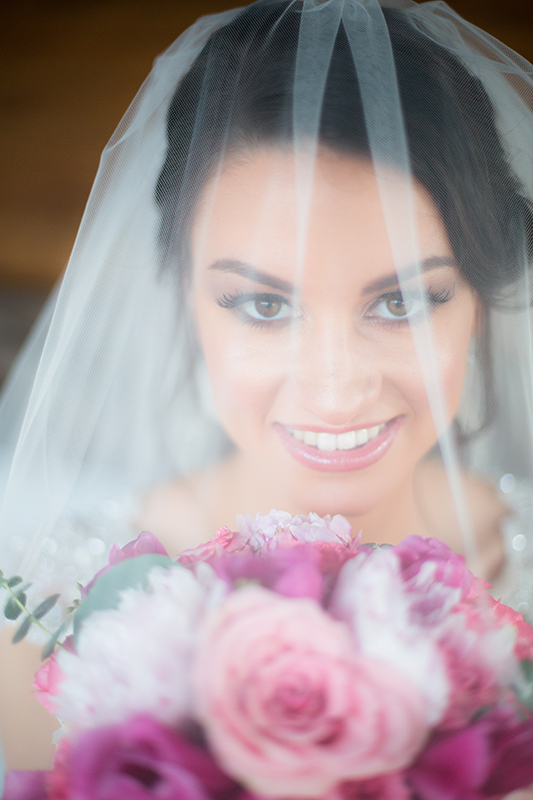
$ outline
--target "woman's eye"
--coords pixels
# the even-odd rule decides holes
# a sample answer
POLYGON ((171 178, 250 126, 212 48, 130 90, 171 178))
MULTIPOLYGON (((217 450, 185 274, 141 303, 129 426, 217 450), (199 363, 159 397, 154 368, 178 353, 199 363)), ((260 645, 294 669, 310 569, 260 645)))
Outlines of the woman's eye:
POLYGON ((283 298, 273 295, 260 295, 253 299, 241 304, 241 308, 254 319, 267 320, 281 319, 290 316, 291 309, 287 303, 283 298))
POLYGON ((248 294, 224 295, 221 299, 217 300, 218 305, 224 308, 234 309, 243 317, 251 323, 258 322, 263 322, 268 323, 295 317, 295 311, 286 299, 280 295, 265 293, 259 294, 248 294))
POLYGON ((379 317, 388 320, 397 320, 408 319, 416 316, 423 309, 423 302, 421 298, 408 297, 404 297, 401 292, 394 292, 381 297, 373 305, 370 310, 370 316, 375 317, 379 317))

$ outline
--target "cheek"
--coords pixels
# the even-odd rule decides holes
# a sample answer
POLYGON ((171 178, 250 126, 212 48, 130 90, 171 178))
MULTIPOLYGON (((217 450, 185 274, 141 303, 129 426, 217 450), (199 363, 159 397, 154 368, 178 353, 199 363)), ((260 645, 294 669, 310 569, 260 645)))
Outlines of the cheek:
POLYGON ((227 318, 217 319, 218 314, 196 314, 197 330, 204 355, 216 409, 222 424, 234 442, 245 449, 249 436, 256 436, 262 430, 285 378, 284 365, 286 361, 284 350, 272 339, 265 349, 263 332, 263 343, 259 345, 261 332, 240 324, 228 324, 227 318))
MULTIPOLYGON (((446 424, 449 424, 456 414, 462 394, 467 364, 469 343, 473 332, 473 325, 468 314, 465 318, 456 320, 456 324, 435 324, 433 330, 433 351, 428 351, 429 365, 436 364, 440 380, 440 385, 446 410, 446 424)), ((397 373, 397 384, 419 422, 426 421, 434 429, 433 413, 431 409, 422 369, 417 356, 413 354, 413 358, 408 361, 410 368, 397 373)))

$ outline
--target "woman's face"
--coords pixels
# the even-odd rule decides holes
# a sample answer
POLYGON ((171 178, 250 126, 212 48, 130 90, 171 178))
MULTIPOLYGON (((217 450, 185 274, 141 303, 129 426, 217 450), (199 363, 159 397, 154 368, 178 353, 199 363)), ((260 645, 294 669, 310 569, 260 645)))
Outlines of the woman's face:
MULTIPOLYGON (((271 502, 285 502, 291 511, 363 515, 411 485, 415 466, 435 442, 437 437, 417 353, 414 329, 423 332, 423 304, 429 317, 448 419, 453 419, 461 396, 469 341, 475 325, 477 299, 459 275, 443 223, 428 193, 415 186, 414 207, 425 304, 420 303, 408 230, 393 257, 374 172, 366 161, 325 151, 318 155, 309 205, 299 202, 293 154, 266 148, 242 159, 229 162, 203 192, 192 232, 193 270, 191 301, 220 420, 249 467, 250 474, 278 492, 271 502), (398 282, 398 272, 402 274, 403 297, 398 282)), ((405 207, 405 178, 392 171, 386 176, 386 191, 400 207, 405 207)))

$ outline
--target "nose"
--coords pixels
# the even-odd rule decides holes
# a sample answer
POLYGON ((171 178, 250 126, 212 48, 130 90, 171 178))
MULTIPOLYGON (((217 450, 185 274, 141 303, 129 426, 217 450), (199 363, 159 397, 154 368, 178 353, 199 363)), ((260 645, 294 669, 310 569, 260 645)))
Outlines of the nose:
POLYGON ((361 416, 371 409, 381 394, 382 384, 382 375, 376 364, 367 341, 356 334, 350 324, 337 319, 331 319, 314 330, 311 335, 295 343, 293 350, 293 365, 291 377, 296 405, 316 417, 317 423, 340 426, 361 420, 361 416))

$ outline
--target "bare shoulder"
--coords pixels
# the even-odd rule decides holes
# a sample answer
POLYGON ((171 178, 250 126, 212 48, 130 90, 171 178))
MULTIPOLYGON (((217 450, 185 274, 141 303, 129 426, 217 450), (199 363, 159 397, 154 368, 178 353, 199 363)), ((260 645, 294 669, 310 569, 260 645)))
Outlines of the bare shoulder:
MULTIPOLYGON (((464 471, 461 475, 461 481, 477 544, 482 555, 482 564, 485 578, 492 580, 497 576, 504 563, 504 549, 501 531, 502 520, 509 514, 509 509, 502 501, 494 487, 487 482, 464 471)), ((464 545, 459 522, 455 510, 451 490, 446 471, 441 461, 436 458, 427 458, 420 463, 416 473, 415 488, 416 499, 430 535, 447 542, 456 552, 464 553, 464 545)))

